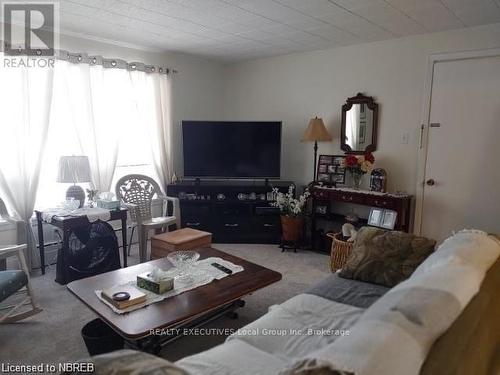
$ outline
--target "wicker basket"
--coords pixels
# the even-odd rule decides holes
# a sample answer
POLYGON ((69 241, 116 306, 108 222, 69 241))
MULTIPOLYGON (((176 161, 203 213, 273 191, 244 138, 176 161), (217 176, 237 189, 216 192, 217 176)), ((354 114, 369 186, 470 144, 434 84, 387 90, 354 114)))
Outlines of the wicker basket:
POLYGON ((332 273, 343 267, 347 259, 350 254, 352 249, 353 243, 340 240, 341 233, 337 233, 333 234, 331 233, 327 233, 328 237, 332 238, 331 255, 331 267, 332 273))

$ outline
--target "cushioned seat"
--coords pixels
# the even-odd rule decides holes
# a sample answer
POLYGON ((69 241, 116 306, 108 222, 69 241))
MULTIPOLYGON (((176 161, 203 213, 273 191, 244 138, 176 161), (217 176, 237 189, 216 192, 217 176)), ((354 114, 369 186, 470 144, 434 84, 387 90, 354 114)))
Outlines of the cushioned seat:
POLYGON ((338 276, 338 273, 334 273, 311 288, 306 293, 311 294, 337 302, 363 308, 367 308, 387 292, 390 288, 380 285, 355 280, 345 279, 338 276))
POLYGON ((243 341, 259 349, 283 360, 287 361, 307 355, 311 351, 328 345, 349 331, 365 310, 360 308, 328 300, 317 296, 306 294, 302 294, 292 298, 277 306, 272 306, 267 314, 246 326, 228 338, 226 342, 243 341))
POLYGON ((234 340, 201 353, 181 359, 174 364, 188 371, 190 375, 228 375, 232 374, 245 375, 252 375, 256 374, 265 375, 274 375, 278 373, 290 363, 281 360, 277 357, 262 351, 240 340, 234 340))
POLYGON ((0 271, 0 302, 4 300, 16 292, 23 287, 27 285, 28 279, 24 271, 18 270, 8 270, 6 271, 0 271))

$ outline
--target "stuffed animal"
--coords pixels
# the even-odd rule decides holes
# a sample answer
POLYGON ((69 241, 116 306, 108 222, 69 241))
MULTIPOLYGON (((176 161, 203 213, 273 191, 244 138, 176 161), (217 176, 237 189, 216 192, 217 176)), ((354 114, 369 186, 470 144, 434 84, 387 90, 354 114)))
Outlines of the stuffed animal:
POLYGON ((357 232, 354 226, 355 225, 353 225, 349 223, 345 223, 342 227, 342 234, 344 238, 347 238, 347 242, 354 242, 355 238, 356 238, 357 232))

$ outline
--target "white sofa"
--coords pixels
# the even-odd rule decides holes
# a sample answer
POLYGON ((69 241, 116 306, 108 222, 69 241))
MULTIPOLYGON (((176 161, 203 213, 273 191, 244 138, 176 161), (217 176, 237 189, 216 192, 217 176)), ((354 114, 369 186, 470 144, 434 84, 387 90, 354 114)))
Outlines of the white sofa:
MULTIPOLYGON (((497 238, 478 231, 462 231, 449 238, 417 268, 410 278, 369 301, 367 308, 361 307, 359 301, 349 304, 307 293, 296 296, 280 305, 272 306, 268 313, 231 336, 223 344, 201 353, 181 359, 174 364, 145 354, 129 351, 94 357, 97 374, 153 373, 158 374, 221 375, 280 374, 284 375, 341 374, 371 375, 384 374, 413 375, 456 374, 494 374, 492 359, 500 357, 500 294, 500 242, 497 238), (123 361, 123 356, 128 356, 128 361, 123 361)), ((379 293, 378 287, 368 291, 367 296, 379 293)), ((358 293, 353 283, 351 297, 358 293)), ((339 278, 336 282, 346 282, 339 278)))
POLYGON ((478 231, 463 231, 451 237, 420 265, 410 278, 391 289, 367 309, 340 303, 314 295, 302 294, 294 297, 280 305, 271 307, 268 313, 228 338, 224 344, 204 352, 180 360, 175 364, 193 375, 308 373, 303 369, 326 368, 353 372, 357 375, 372 374, 418 374, 434 342, 451 326, 480 288, 486 273, 500 256, 500 242, 494 238, 478 231))

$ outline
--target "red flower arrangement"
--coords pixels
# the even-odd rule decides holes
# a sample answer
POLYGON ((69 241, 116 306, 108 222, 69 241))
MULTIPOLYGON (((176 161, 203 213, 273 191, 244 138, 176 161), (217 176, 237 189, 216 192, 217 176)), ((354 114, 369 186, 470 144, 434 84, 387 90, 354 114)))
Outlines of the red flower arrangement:
POLYGON ((368 161, 373 164, 375 161, 374 155, 371 153, 367 153, 366 155, 365 153, 364 160, 368 161))
POLYGON ((369 172, 373 167, 375 159, 372 153, 366 153, 368 154, 358 156, 351 154, 347 155, 345 161, 346 167, 351 173, 356 174, 363 174, 369 172))
POLYGON ((352 155, 347 155, 345 160, 346 162, 346 167, 351 168, 353 168, 358 166, 358 159, 356 156, 352 155))

